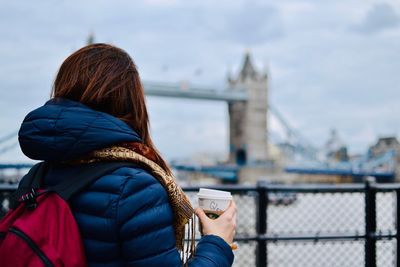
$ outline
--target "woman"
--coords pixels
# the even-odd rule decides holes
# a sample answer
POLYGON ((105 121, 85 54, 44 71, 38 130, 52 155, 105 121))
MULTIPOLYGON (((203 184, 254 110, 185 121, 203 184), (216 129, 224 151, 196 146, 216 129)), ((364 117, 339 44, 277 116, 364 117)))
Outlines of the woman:
POLYGON ((89 266, 181 266, 184 262, 190 266, 232 266, 233 254, 230 247, 235 232, 236 210, 234 202, 218 220, 210 220, 200 208, 195 211, 202 225, 203 235, 196 248, 192 245, 184 252, 185 225, 192 221, 194 210, 184 194, 174 181, 168 166, 154 146, 150 137, 148 117, 143 88, 135 64, 126 52, 116 47, 105 44, 94 44, 82 48, 68 57, 61 66, 54 83, 51 99, 46 104, 27 115, 20 129, 19 138, 22 151, 30 158, 58 163, 51 168, 44 180, 46 185, 53 185, 74 174, 78 167, 91 162, 114 161, 124 161, 136 163, 135 167, 130 166, 120 168, 110 174, 103 176, 71 199, 70 204, 82 236, 89 266), (189 253, 190 259, 186 260, 189 253))

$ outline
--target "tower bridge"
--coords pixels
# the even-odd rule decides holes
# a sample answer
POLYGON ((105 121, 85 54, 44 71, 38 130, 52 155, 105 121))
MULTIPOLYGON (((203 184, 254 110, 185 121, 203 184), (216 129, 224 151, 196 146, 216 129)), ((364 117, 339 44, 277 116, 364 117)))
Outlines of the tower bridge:
POLYGON ((229 117, 229 163, 237 163, 244 165, 247 163, 262 163, 268 161, 267 146, 267 136, 268 88, 268 77, 266 73, 261 74, 256 71, 251 61, 249 53, 246 53, 243 66, 236 78, 228 77, 228 88, 224 89, 212 88, 203 88, 193 87, 186 83, 176 84, 168 84, 144 83, 145 93, 149 96, 158 96, 195 99, 227 102, 229 117))
POLYGON ((154 96, 195 99, 226 102, 228 107, 229 121, 229 159, 227 165, 205 166, 173 164, 173 168, 189 172, 198 172, 218 177, 223 180, 232 182, 237 181, 245 182, 250 177, 257 179, 264 176, 270 176, 274 165, 268 154, 267 126, 268 113, 274 116, 285 129, 287 138, 290 139, 292 152, 309 161, 291 166, 284 166, 284 172, 309 175, 331 175, 353 177, 353 180, 358 180, 362 177, 371 175, 386 181, 391 181, 394 177, 396 168, 394 163, 396 156, 393 152, 389 152, 379 159, 364 158, 354 162, 345 162, 329 163, 316 161, 317 150, 310 145, 300 133, 291 127, 276 107, 268 103, 268 73, 259 73, 253 65, 249 54, 247 52, 241 69, 236 77, 228 77, 227 87, 223 89, 219 88, 207 88, 193 86, 186 82, 175 84, 144 82, 145 94, 149 96, 154 96), (380 166, 387 166, 383 172, 380 166))
POLYGON ((228 89, 224 89, 200 87, 192 87, 189 83, 185 82, 177 83, 166 83, 145 82, 143 83, 144 87, 146 96, 156 96, 165 97, 182 98, 217 101, 233 102, 242 101, 247 101, 248 97, 246 92, 244 89, 240 90, 232 91, 228 89))

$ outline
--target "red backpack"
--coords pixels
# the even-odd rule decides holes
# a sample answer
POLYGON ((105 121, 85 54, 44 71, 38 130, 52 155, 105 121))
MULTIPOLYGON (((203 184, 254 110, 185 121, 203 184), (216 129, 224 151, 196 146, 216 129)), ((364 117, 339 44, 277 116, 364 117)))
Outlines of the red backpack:
POLYGON ((11 209, 0 221, 0 267, 39 267, 48 266, 79 267, 87 266, 84 248, 78 227, 67 201, 75 194, 100 177, 114 170, 132 164, 119 162, 86 164, 76 177, 69 177, 55 187, 41 188, 40 183, 49 165, 43 162, 33 166, 29 172, 22 179, 10 205, 11 209))

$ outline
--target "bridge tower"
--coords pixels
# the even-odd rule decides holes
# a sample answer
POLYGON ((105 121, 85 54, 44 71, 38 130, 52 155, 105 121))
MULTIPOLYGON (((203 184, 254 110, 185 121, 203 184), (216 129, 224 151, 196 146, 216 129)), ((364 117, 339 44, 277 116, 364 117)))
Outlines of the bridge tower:
POLYGON ((267 147, 267 122, 268 100, 268 77, 267 73, 261 73, 257 71, 252 62, 250 54, 246 52, 243 65, 236 78, 228 77, 229 88, 233 91, 245 91, 248 96, 247 101, 242 101, 228 102, 229 117, 230 123, 230 147, 229 162, 242 165, 266 162, 268 160, 267 147))

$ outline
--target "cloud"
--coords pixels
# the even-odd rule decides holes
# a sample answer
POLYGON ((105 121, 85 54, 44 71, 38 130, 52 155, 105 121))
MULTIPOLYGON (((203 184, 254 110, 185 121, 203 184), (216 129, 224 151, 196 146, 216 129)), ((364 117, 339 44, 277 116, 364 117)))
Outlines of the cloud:
POLYGON ((226 19, 220 24, 222 27, 213 32, 213 35, 221 39, 229 40, 241 45, 255 45, 262 44, 268 41, 277 39, 284 36, 283 23, 278 9, 272 6, 255 3, 251 4, 245 3, 241 6, 237 7, 227 14, 226 19))
POLYGON ((392 6, 386 3, 379 3, 381 4, 376 4, 369 10, 364 19, 360 24, 355 26, 354 29, 359 32, 365 34, 373 34, 378 33, 387 29, 397 28, 400 24, 400 16, 392 6))
MULTIPOLYGON (((328 137, 329 129, 335 127, 352 150, 364 152, 367 146, 374 142, 374 135, 400 135, 400 110, 398 112, 400 55, 397 51, 400 44, 400 31, 394 31, 389 34, 373 34, 398 25, 400 5, 394 0, 388 4, 372 5, 369 11, 364 9, 366 0, 330 1, 277 1, 272 4, 249 1, 188 1, 150 0, 145 2, 133 1, 115 1, 111 4, 106 1, 61 1, 55 5, 52 0, 37 2, 5 2, 0 10, 0 32, 2 39, 0 46, 0 131, 4 133, 18 128, 25 114, 43 103, 49 96, 50 86, 59 65, 65 57, 84 43, 88 33, 93 30, 97 41, 111 42, 127 50, 134 58, 144 79, 148 81, 177 82, 181 80, 187 80, 194 84, 218 88, 226 86, 225 79, 226 69, 229 64, 235 69, 239 68, 244 50, 250 45, 256 63, 268 63, 271 72, 270 95, 271 104, 278 108, 292 127, 298 130, 316 145, 323 144, 328 137), (203 68, 203 75, 193 76, 194 69, 203 68), (361 18, 358 25, 354 26, 355 18, 361 18), (162 70, 162 66, 168 66, 168 71, 162 70)), ((226 105, 182 100, 173 101, 166 98, 148 101, 154 137, 160 150, 170 159, 203 151, 227 152, 228 147, 227 120, 226 105)), ((271 118, 269 130, 275 140, 286 136, 275 120, 271 118)), ((23 158, 19 150, 15 149, 0 157, 0 161, 23 158)))

